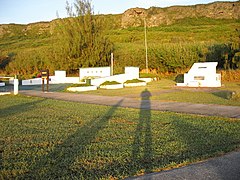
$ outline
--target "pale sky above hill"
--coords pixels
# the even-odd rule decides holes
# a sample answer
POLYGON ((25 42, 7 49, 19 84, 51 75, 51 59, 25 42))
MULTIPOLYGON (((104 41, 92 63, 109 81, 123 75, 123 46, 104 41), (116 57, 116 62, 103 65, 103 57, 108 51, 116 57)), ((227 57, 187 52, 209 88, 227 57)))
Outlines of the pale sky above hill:
MULTIPOLYGON (((25 24, 42 21, 50 21, 57 18, 57 12, 61 18, 68 16, 65 9, 66 5, 66 0, 0 0, 0 24, 16 23, 17 24, 25 24)), ((117 14, 122 13, 126 10, 130 8, 138 7, 147 8, 154 6, 159 7, 166 7, 176 5, 185 5, 206 4, 215 1, 213 0, 154 0, 92 0, 92 6, 93 4, 95 14, 117 14)), ((68 0, 69 4, 75 1, 73 0, 68 0)), ((220 1, 228 1, 226 0, 217 0, 220 1)))

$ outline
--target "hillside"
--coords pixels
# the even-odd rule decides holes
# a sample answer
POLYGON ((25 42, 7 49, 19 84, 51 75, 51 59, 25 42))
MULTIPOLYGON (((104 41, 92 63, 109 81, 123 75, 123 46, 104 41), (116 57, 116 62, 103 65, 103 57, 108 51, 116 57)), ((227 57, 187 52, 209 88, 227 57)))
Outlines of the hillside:
POLYGON ((138 8, 133 8, 126 11, 124 13, 122 16, 122 27, 143 26, 143 18, 145 18, 147 22, 148 27, 153 27, 163 25, 169 25, 174 23, 181 19, 190 18, 201 18, 206 17, 204 18, 219 19, 240 19, 240 2, 216 2, 216 3, 196 5, 192 6, 175 6, 164 8, 152 7, 148 9, 138 8))
MULTIPOLYGON (((237 43, 239 34, 240 24, 240 2, 217 2, 212 4, 189 6, 176 6, 165 8, 152 7, 148 9, 135 8, 127 10, 123 14, 113 15, 98 15, 107 22, 107 36, 114 44, 115 73, 121 72, 124 66, 139 66, 144 70, 145 59, 144 36, 143 20, 146 19, 148 29, 149 67, 159 72, 182 72, 194 62, 201 61, 219 61, 223 60, 223 53, 229 48, 227 44, 237 43)), ((50 22, 42 22, 25 25, 11 24, 0 25, 0 73, 9 74, 29 74, 32 76, 36 75, 39 68, 39 64, 47 64, 51 63, 51 50, 56 44, 53 35, 56 24, 59 20, 54 20, 50 22), (28 61, 35 65, 29 67, 23 67, 28 61), (26 61, 18 62, 20 57, 26 61), (17 69, 22 68, 25 69, 20 71, 17 69), (25 70, 27 68, 32 70, 25 70)), ((55 67, 49 65, 50 71, 53 71, 55 67)), ((223 63, 220 67, 223 68, 223 63)))
MULTIPOLYGON (((123 28, 136 27, 143 26, 143 20, 145 17, 148 27, 154 27, 162 25, 170 25, 182 19, 189 18, 199 18, 222 19, 240 19, 240 1, 237 2, 217 2, 209 4, 203 4, 191 6, 174 6, 165 8, 153 7, 148 9, 138 8, 134 8, 126 10, 123 14, 115 15, 107 15, 105 16, 112 25, 111 26, 115 28, 123 28)), ((33 23, 26 25, 8 24, 4 24, 0 25, 0 37, 8 36, 21 35, 25 35, 25 36, 33 34, 36 35, 41 35, 47 33, 51 34, 55 25, 55 20, 49 22, 43 22, 33 23)))

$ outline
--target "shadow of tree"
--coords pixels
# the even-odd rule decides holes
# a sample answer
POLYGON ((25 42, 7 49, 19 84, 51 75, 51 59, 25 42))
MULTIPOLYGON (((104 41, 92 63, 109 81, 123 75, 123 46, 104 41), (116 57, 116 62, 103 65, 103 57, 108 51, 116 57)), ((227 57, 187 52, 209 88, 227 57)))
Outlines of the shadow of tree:
POLYGON ((3 168, 3 158, 4 144, 5 142, 2 140, 0 140, 0 170, 4 169, 3 168))
POLYGON ((90 145, 97 136, 98 132, 106 128, 109 120, 111 118, 115 111, 121 104, 123 100, 120 100, 116 105, 112 106, 104 116, 98 119, 93 119, 80 128, 74 133, 58 145, 57 144, 53 151, 42 157, 34 163, 33 167, 26 173, 22 177, 21 175, 20 179, 57 179, 67 177, 79 177, 79 179, 84 179, 90 176, 93 177, 95 172, 91 172, 82 167, 75 170, 72 167, 76 159, 84 154, 87 154, 86 146, 90 145))
POLYGON ((29 111, 37 106, 35 105, 39 103, 40 103, 46 100, 44 99, 42 99, 40 100, 23 103, 21 103, 17 105, 11 106, 6 108, 0 109, 0 118, 5 118, 12 115, 27 111, 29 111))

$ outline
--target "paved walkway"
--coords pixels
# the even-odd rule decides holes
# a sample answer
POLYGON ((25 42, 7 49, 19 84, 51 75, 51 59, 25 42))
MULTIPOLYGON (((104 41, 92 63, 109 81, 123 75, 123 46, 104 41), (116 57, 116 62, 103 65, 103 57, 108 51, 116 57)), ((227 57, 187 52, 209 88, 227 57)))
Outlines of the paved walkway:
POLYGON ((221 157, 213 158, 203 162, 193 164, 183 167, 166 171, 163 171, 158 173, 154 173, 139 177, 134 178, 130 178, 128 179, 137 180, 239 180, 240 178, 240 151, 236 152, 233 152, 221 157))
POLYGON ((20 91, 20 93, 29 96, 36 96, 46 98, 56 99, 61 100, 78 102, 92 104, 104 105, 113 106, 118 102, 122 100, 122 104, 119 106, 123 107, 149 109, 163 111, 168 111, 180 113, 196 114, 200 115, 213 116, 217 116, 233 118, 240 118, 240 106, 230 106, 202 104, 185 103, 177 102, 164 102, 153 100, 151 100, 151 107, 149 107, 149 100, 140 100, 132 98, 113 96, 103 96, 83 94, 66 93, 58 92, 53 92, 45 93, 38 91, 27 90, 25 91, 20 91), (145 107, 143 101, 147 101, 148 102, 145 107))
MULTIPOLYGON (((184 113, 197 114, 211 116, 218 116, 236 118, 240 118, 240 107, 232 106, 213 105, 201 104, 183 103, 169 102, 165 102, 155 101, 151 100, 151 107, 149 107, 149 100, 139 100, 131 98, 102 96, 80 94, 68 93, 53 92, 45 93, 38 91, 33 91, 29 90, 27 91, 20 91, 20 93, 29 96, 35 96, 47 98, 85 103, 94 104, 113 106, 118 102, 122 100, 121 108, 122 107, 139 108, 156 110, 163 111, 168 111, 184 113), (145 107, 143 101, 148 101, 145 107)), ((183 167, 157 173, 153 173, 143 176, 131 178, 128 179, 145 180, 178 180, 180 179, 189 180, 240 180, 240 149, 239 151, 230 153, 221 157, 210 159, 203 162, 193 164, 183 167)))

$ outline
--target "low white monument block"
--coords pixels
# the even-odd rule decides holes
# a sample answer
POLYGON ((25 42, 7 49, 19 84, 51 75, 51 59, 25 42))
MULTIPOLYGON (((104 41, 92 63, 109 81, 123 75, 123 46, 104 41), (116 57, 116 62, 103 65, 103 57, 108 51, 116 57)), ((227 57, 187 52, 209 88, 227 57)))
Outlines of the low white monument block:
POLYGON ((197 87, 221 87, 221 74, 217 74, 216 72, 217 62, 204 62, 202 63, 194 63, 194 64, 189 71, 189 72, 184 74, 184 83, 177 83, 177 86, 197 87))
POLYGON ((97 87, 95 86, 87 86, 83 87, 71 87, 67 88, 68 91, 77 92, 81 92, 88 91, 97 90, 97 87))

